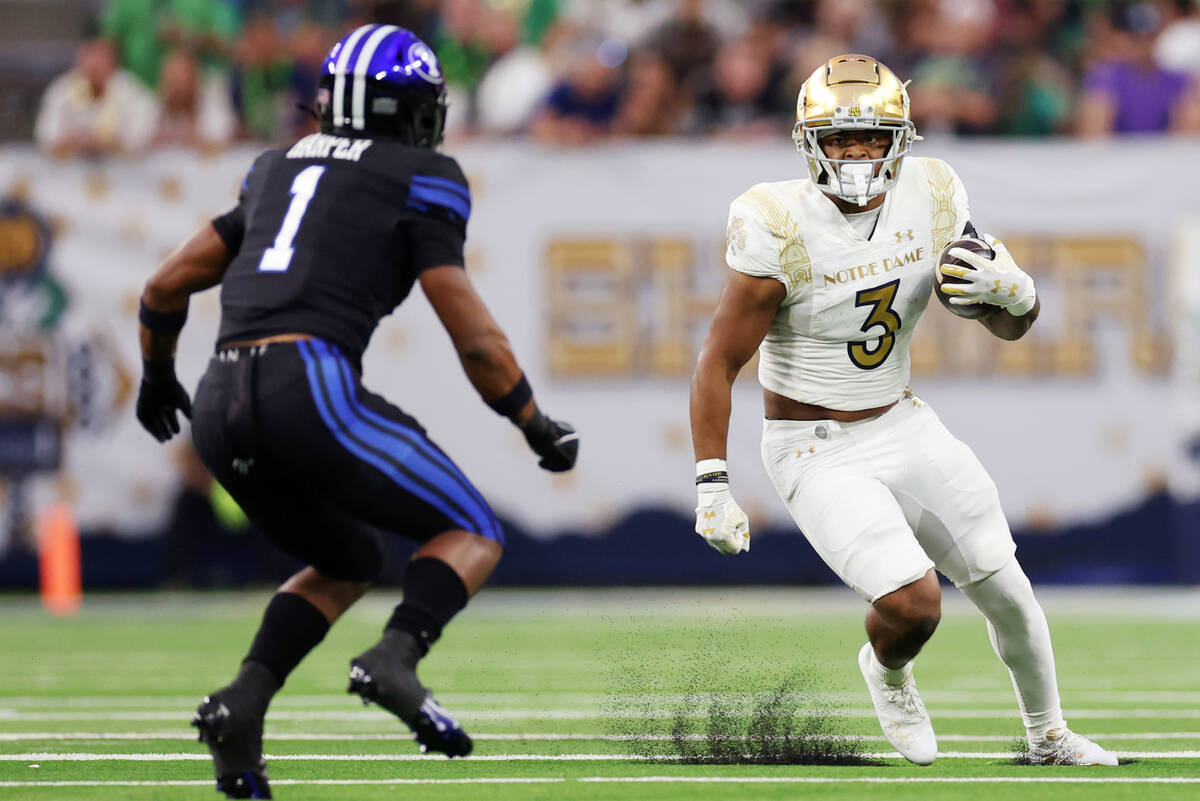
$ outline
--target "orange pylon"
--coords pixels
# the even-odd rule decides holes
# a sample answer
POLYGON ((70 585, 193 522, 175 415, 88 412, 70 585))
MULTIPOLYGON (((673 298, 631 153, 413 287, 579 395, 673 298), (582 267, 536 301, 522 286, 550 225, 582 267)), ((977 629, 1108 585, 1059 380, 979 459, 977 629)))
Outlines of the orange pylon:
POLYGON ((47 610, 56 615, 71 616, 78 612, 82 598, 82 583, 79 536, 75 520, 71 510, 66 504, 59 503, 44 509, 37 519, 37 531, 40 573, 40 586, 42 603, 47 610))

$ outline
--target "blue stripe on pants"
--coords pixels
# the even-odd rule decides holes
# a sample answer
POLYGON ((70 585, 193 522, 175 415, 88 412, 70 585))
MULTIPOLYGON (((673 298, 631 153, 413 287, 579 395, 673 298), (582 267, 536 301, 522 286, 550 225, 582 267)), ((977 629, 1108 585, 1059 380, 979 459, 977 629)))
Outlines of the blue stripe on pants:
POLYGON ((344 383, 344 373, 349 372, 343 357, 328 344, 313 340, 311 349, 320 357, 317 363, 329 395, 335 416, 341 419, 360 442, 375 450, 391 456, 399 461, 402 467, 428 485, 472 523, 467 528, 483 536, 495 539, 495 521, 490 509, 476 495, 472 495, 463 485, 469 486, 464 477, 459 481, 455 475, 431 459, 417 443, 403 439, 373 426, 361 412, 361 405, 354 396, 352 388, 344 383))
POLYGON ((466 519, 466 515, 455 509, 443 499, 405 473, 394 460, 372 451, 358 439, 350 425, 327 406, 321 384, 320 361, 310 350, 309 341, 300 341, 299 350, 304 360, 311 393, 320 415, 327 428, 344 448, 361 460, 374 467, 394 481, 399 486, 434 507, 456 524, 467 530, 475 529, 466 519))
POLYGON ((479 514, 472 516, 487 524, 478 532, 503 544, 504 540, 502 531, 490 507, 475 487, 456 465, 419 431, 377 413, 356 397, 349 364, 343 356, 326 343, 314 343, 314 350, 335 360, 338 365, 342 392, 348 399, 354 414, 376 429, 384 429, 380 433, 385 435, 390 434, 436 464, 433 469, 441 468, 474 503, 461 503, 465 511, 474 511, 479 514))

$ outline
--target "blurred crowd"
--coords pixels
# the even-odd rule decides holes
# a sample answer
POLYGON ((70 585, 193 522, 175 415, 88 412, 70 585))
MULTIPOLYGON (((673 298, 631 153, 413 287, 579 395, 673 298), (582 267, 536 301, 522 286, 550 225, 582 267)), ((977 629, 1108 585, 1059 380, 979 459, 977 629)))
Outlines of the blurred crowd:
POLYGON ((607 138, 668 136, 783 139, 790 135, 799 85, 822 61, 843 51, 871 54, 911 81, 912 115, 921 133, 972 136, 1122 135, 1153 132, 1200 133, 1200 0, 670 0, 106 0, 99 11, 94 35, 81 42, 73 68, 50 84, 42 99, 34 133, 40 148, 62 156, 139 152, 159 145, 217 149, 239 140, 282 143, 315 129, 313 115, 297 106, 312 103, 324 54, 347 31, 366 22, 399 24, 414 30, 437 50, 449 87, 448 138, 524 136, 559 145, 583 145, 607 138))

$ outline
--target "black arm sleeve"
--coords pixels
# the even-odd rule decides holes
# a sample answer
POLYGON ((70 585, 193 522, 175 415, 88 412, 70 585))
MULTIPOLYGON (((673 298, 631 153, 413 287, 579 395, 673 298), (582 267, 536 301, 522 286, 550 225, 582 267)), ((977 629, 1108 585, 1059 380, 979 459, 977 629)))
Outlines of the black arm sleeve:
POLYGON ((434 218, 427 218, 407 224, 407 236, 409 244, 409 261, 414 275, 418 275, 425 270, 444 265, 465 266, 464 252, 465 232, 462 226, 434 218))
POLYGON ((966 237, 980 239, 982 238, 977 231, 972 221, 968 220, 965 224, 963 230, 963 236, 966 237))
POLYGON ((230 252, 236 254, 240 248, 245 230, 245 220, 243 206, 239 203, 235 208, 223 215, 217 217, 212 220, 211 224, 230 252))

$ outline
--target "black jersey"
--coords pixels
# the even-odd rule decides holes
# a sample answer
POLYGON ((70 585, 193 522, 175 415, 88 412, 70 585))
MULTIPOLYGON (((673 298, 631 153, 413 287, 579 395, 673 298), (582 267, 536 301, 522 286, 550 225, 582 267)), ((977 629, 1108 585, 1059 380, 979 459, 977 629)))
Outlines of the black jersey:
POLYGON ((237 208, 213 221, 214 228, 236 256, 224 276, 221 293, 222 317, 217 345, 292 332, 309 334, 334 343, 357 364, 378 322, 405 299, 422 270, 442 265, 463 265, 463 246, 471 199, 465 177, 455 160, 430 150, 387 141, 312 134, 288 148, 266 151, 255 161, 242 186, 237 208))

